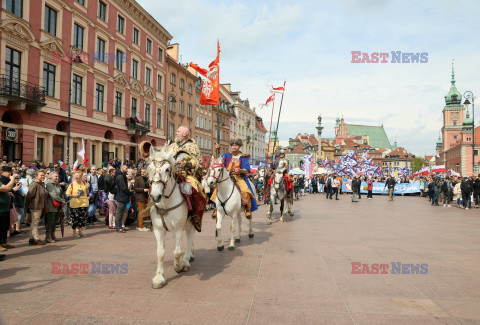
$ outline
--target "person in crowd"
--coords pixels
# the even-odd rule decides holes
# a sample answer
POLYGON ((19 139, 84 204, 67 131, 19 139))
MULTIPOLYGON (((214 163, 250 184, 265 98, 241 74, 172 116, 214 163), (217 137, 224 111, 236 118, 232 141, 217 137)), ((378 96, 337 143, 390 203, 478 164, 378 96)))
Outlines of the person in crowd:
POLYGON ((108 223, 109 229, 116 229, 115 227, 116 211, 117 207, 116 202, 114 199, 117 190, 115 183, 115 176, 116 172, 115 167, 109 166, 107 171, 107 175, 105 177, 105 185, 107 197, 105 204, 108 208, 108 212, 106 218, 108 219, 108 223))
POLYGON ((332 199, 332 191, 333 179, 332 175, 329 175, 326 180, 325 191, 326 195, 326 199, 332 199))
POLYGON ((45 233, 46 231, 45 242, 48 243, 54 243, 58 240, 55 234, 56 226, 59 220, 59 214, 62 208, 66 201, 64 195, 64 193, 59 182, 59 173, 55 171, 51 173, 50 181, 49 179, 46 183, 47 199, 47 204, 49 212, 45 215, 45 233))
POLYGON ((312 184, 312 192, 313 194, 318 193, 318 180, 315 176, 311 178, 312 184))
POLYGON ((361 182, 357 176, 355 175, 353 179, 351 184, 352 188, 352 202, 358 202, 358 196, 360 191, 361 183, 361 182))
POLYGON ((372 199, 373 197, 372 192, 373 194, 373 185, 374 181, 372 177, 370 176, 369 175, 367 182, 367 197, 368 199, 372 199))
POLYGON ((449 177, 447 176, 443 182, 442 186, 442 190, 444 198, 443 203, 443 207, 451 207, 450 203, 452 199, 453 186, 451 181, 449 177))
POLYGON ((393 176, 391 174, 390 176, 386 182, 385 181, 385 186, 388 190, 389 199, 388 201, 390 202, 394 200, 394 191, 396 184, 396 182, 393 176))
POLYGON ((138 212, 137 205, 134 188, 135 180, 135 170, 131 168, 130 168, 128 169, 127 170, 127 177, 129 193, 130 204, 127 203, 126 212, 122 220, 122 227, 125 227, 126 224, 130 224, 132 220, 133 221, 136 221, 138 212), (128 221, 126 220, 129 219, 128 221))
POLYGON ((87 195, 89 191, 88 185, 89 184, 83 181, 83 172, 80 170, 76 170, 74 174, 72 183, 68 187, 66 192, 66 196, 70 199, 70 209, 72 229, 72 237, 74 238, 85 237, 83 230, 86 225, 87 214, 87 210, 89 203, 87 195))
POLYGON ((95 213, 96 209, 95 202, 93 196, 93 192, 92 185, 88 180, 89 178, 87 173, 83 173, 82 177, 82 181, 87 185, 88 190, 87 197, 89 203, 87 208, 87 212, 86 227, 88 230, 89 226, 94 226, 95 213))
MULTIPOLYGON (((98 219, 96 217, 97 204, 99 200, 99 177, 97 173, 97 169, 95 165, 90 166, 90 173, 87 178, 87 181, 90 183, 91 187, 92 196, 89 203, 93 204, 93 211, 90 211, 90 225, 93 225, 94 222, 98 222, 98 219)), ((89 208, 90 210, 90 205, 89 208)))
POLYGON ((475 208, 478 208, 480 203, 480 174, 479 177, 476 178, 473 184, 473 194, 474 198, 475 208))
POLYGON ((59 177, 59 181, 58 182, 64 192, 65 192, 68 185, 68 177, 65 170, 62 168, 58 162, 55 162, 53 166, 55 171, 57 172, 59 177))
MULTIPOLYGON (((22 184, 20 181, 21 178, 20 175, 17 175, 15 181, 15 186, 12 190, 14 196, 13 201, 15 210, 16 208, 17 218, 18 218, 13 228, 10 233, 11 237, 21 234, 21 223, 25 221, 25 208, 24 210, 25 202, 25 195, 22 188, 22 184)), ((26 173, 22 171, 23 174, 26 173)))
POLYGON ((330 199, 332 199, 333 194, 335 194, 335 200, 339 200, 338 198, 339 190, 340 186, 341 188, 341 182, 339 178, 334 175, 332 178, 332 191, 330 195, 330 199))
POLYGON ((115 197, 116 207, 116 214, 115 223, 116 231, 121 233, 125 233, 127 229, 123 226, 122 222, 127 205, 130 201, 130 191, 128 187, 127 172, 128 167, 124 163, 117 172, 115 176, 115 180, 116 192, 115 197))
POLYGON ((467 210, 469 209, 470 197, 472 193, 471 181, 470 183, 469 179, 463 179, 460 188, 461 188, 461 192, 462 198, 463 208, 467 210))
POLYGON ((25 204, 25 208, 30 210, 31 214, 31 219, 29 244, 32 245, 46 245, 40 238, 38 231, 38 227, 42 214, 46 214, 48 212, 47 199, 47 195, 44 184, 45 177, 45 173, 42 169, 35 172, 35 181, 31 183, 27 194, 25 204))
POLYGON ((99 214, 101 215, 105 215, 105 213, 104 204, 107 199, 107 193, 105 180, 106 170, 102 168, 99 172, 100 172, 98 179, 98 196, 99 198, 97 203, 97 207, 99 210, 99 214))
POLYGON ((453 189, 453 199, 457 204, 457 208, 459 208, 463 205, 462 198, 462 193, 461 189, 462 179, 458 179, 453 189))
MULTIPOLYGON (((19 186, 16 183, 17 174, 12 175, 12 168, 6 165, 2 166, 2 174, 0 178, 0 251, 4 251, 11 248, 16 247, 7 243, 7 237, 8 231, 10 227, 10 211, 12 204, 13 197, 12 199, 11 191, 15 188, 19 186)), ((1 259, 5 259, 4 255, 1 259)))
POLYGON ((319 179, 319 193, 324 193, 325 187, 325 175, 322 174, 319 179))
POLYGON ((146 167, 142 167, 140 170, 140 175, 135 178, 134 188, 135 196, 138 207, 137 227, 136 229, 140 231, 148 231, 148 229, 144 227, 143 218, 141 213, 145 208, 148 202, 149 194, 149 190, 150 184, 147 175, 146 167))

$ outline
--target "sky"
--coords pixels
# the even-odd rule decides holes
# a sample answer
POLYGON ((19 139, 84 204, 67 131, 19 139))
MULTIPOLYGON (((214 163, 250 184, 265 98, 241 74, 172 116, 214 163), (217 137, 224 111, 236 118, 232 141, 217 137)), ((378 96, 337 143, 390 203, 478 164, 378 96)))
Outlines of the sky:
MULTIPOLYGON (((268 84, 280 85, 287 81, 279 127, 279 140, 287 140, 301 132, 316 134, 317 117, 321 114, 323 129, 322 137, 334 137, 335 118, 343 116, 347 124, 383 125, 391 143, 395 142, 415 154, 433 154, 442 124, 442 110, 445 105, 444 97, 450 89, 452 59, 454 59, 456 86, 462 94, 467 90, 480 94, 480 31, 475 1, 453 1, 447 0, 425 1, 351 0, 323 1, 272 1, 250 0, 243 1, 189 0, 174 1, 137 0, 173 37, 170 43, 180 43, 181 63, 194 62, 205 68, 215 58, 217 38, 220 42, 220 83, 231 83, 233 91, 240 91, 242 99, 249 99, 251 106, 258 107, 270 96, 268 84), (391 56, 388 63, 352 63, 352 50, 366 53, 400 51, 404 53, 428 53, 428 63, 391 63, 391 56)), ((256 109, 268 129, 270 124, 271 108, 256 109)), ((278 115, 280 100, 277 96, 274 115, 278 115)))

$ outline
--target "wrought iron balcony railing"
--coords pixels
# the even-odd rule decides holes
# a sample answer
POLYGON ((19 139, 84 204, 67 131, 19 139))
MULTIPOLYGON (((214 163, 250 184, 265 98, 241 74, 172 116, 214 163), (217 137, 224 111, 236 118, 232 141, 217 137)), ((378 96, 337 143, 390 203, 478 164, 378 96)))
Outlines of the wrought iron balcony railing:
POLYGON ((10 77, 10 76, 4 74, 0 74, 0 96, 3 96, 18 100, 27 102, 38 105, 44 106, 46 105, 45 96, 45 91, 44 87, 36 84, 19 79, 10 77))
POLYGON ((125 119, 125 123, 128 129, 133 130, 140 133, 147 133, 151 131, 150 128, 150 123, 146 121, 142 122, 138 122, 134 117, 130 117, 125 119))

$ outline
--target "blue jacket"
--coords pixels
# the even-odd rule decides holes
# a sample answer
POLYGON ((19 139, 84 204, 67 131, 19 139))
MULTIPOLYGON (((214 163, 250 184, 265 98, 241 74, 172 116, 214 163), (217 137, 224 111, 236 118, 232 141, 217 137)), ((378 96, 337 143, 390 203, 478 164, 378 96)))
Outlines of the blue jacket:
MULTIPOLYGON (((242 155, 240 157, 240 169, 244 169, 250 172, 250 166, 248 158, 248 156, 242 155)), ((231 153, 226 153, 222 155, 224 167, 227 168, 231 161, 232 157, 231 153)), ((254 197, 251 201, 251 210, 252 212, 258 209, 258 207, 255 199, 254 197)), ((246 175, 242 175, 248 187, 252 194, 254 193, 253 189, 252 189, 249 181, 248 180, 246 175)))

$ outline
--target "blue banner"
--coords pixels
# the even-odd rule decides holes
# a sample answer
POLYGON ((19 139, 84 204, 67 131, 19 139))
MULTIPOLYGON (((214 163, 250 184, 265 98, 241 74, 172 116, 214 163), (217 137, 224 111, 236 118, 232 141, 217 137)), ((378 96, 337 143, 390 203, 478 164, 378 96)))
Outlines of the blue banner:
MULTIPOLYGON (((408 194, 419 193, 421 192, 420 187, 420 182, 414 182, 412 183, 397 183, 395 187, 394 194, 408 194)), ((385 182, 374 182, 373 187, 372 194, 388 194, 388 190, 385 186, 385 182)), ((351 180, 344 180, 342 184, 342 191, 348 193, 352 193, 351 184, 351 180)), ((366 193, 369 192, 363 189, 367 187, 367 182, 361 182, 361 193, 366 193)))

